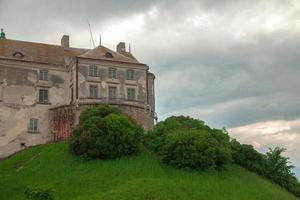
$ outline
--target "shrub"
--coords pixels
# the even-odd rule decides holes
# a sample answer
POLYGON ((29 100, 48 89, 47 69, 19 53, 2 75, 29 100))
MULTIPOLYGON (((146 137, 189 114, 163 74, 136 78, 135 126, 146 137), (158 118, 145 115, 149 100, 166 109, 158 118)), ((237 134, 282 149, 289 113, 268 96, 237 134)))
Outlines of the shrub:
POLYGON ((54 199, 53 192, 53 191, 49 189, 36 187, 37 188, 29 188, 25 190, 25 194, 27 199, 34 200, 52 200, 54 199))
POLYGON ((231 161, 231 153, 229 137, 224 131, 216 129, 212 129, 205 125, 204 122, 193 118, 181 116, 178 117, 172 116, 163 121, 158 123, 145 137, 144 143, 148 148, 159 156, 163 162, 178 168, 183 168, 202 169, 213 168, 220 169, 231 161))
POLYGON ((129 117, 121 112, 118 108, 106 105, 105 106, 101 105, 101 106, 92 107, 82 112, 79 119, 79 123, 73 131, 73 134, 70 145, 72 152, 83 157, 89 158, 112 159, 127 155, 130 155, 138 152, 139 145, 143 131, 142 127, 138 125, 129 117))
POLYGON ((252 145, 245 144, 241 144, 237 141, 234 138, 231 142, 232 154, 233 162, 253 172, 255 172, 261 175, 265 174, 264 173, 264 155, 258 152, 254 149, 252 145))
POLYGON ((300 197, 300 184, 292 171, 293 167, 290 162, 288 158, 281 155, 285 150, 285 149, 277 147, 273 149, 269 149, 269 151, 265 155, 258 152, 250 145, 245 144, 241 144, 237 141, 234 138, 231 143, 233 162, 247 169, 263 176, 273 182, 283 187, 297 196, 300 197))

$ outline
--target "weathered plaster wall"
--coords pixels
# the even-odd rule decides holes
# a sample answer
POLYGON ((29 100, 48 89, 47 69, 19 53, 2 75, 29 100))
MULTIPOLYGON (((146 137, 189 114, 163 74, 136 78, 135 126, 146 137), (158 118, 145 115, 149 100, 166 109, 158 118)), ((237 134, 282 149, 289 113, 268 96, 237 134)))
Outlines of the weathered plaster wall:
POLYGON ((68 72, 65 70, 58 70, 54 69, 50 66, 31 64, 26 65, 12 62, 6 62, 0 61, 0 158, 5 157, 13 153, 22 149, 20 144, 23 143, 28 146, 45 143, 51 139, 51 134, 49 134, 49 108, 63 104, 69 103, 70 99, 70 94, 68 86, 68 72), (41 88, 49 90, 49 104, 38 104, 38 92, 41 88), (28 129, 30 118, 34 118, 38 119, 38 133, 29 133, 28 129), (49 81, 39 81, 39 69, 47 69, 49 74, 49 81))
POLYGON ((39 106, 25 106, 13 104, 8 105, 2 102, 0 104, 0 158, 5 157, 9 155, 22 149, 21 143, 25 143, 27 147, 28 146, 45 143, 51 139, 51 135, 48 134, 48 110, 46 107, 38 105, 39 106), (39 119, 38 125, 39 129, 39 133, 27 133, 30 118, 35 118, 39 119))
POLYGON ((78 77, 79 85, 78 83, 79 91, 79 98, 84 99, 85 102, 88 102, 89 94, 89 85, 93 84, 94 85, 98 85, 98 89, 99 99, 101 98, 103 99, 108 98, 108 90, 109 86, 113 86, 117 87, 117 98, 123 100, 123 101, 127 99, 127 88, 131 87, 136 89, 136 101, 146 104, 147 95, 146 74, 146 67, 136 67, 131 65, 125 64, 110 64, 98 62, 84 62, 80 61, 78 65, 78 77), (91 64, 98 66, 99 72, 99 77, 94 77, 88 76, 88 69, 91 64), (110 79, 108 75, 108 71, 110 67, 117 68, 117 79, 110 79), (126 80, 126 69, 133 69, 135 73, 135 80, 126 80))

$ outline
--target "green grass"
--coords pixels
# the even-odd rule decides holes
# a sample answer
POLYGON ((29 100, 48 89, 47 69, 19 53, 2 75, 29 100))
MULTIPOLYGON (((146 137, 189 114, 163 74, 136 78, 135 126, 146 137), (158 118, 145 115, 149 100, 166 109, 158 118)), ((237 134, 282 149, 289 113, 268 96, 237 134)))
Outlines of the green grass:
POLYGON ((50 144, 34 147, 19 153, 4 161, 0 162, 0 200, 20 200, 25 199, 24 192, 27 187, 41 186, 51 188, 55 190, 55 199, 70 200, 159 200, 208 200, 212 199, 233 200, 235 199, 240 200, 248 199, 255 200, 264 200, 268 199, 277 200, 297 199, 292 194, 262 178, 237 166, 231 166, 227 171, 219 172, 213 171, 199 172, 174 169, 161 164, 145 151, 139 155, 112 161, 85 161, 75 157, 69 153, 67 143, 61 142, 62 143, 50 144))

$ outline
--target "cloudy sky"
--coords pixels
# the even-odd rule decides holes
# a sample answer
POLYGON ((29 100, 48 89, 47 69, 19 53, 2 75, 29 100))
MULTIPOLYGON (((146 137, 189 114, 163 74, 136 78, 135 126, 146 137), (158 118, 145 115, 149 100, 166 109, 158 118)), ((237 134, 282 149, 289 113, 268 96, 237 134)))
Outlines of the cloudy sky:
POLYGON ((131 43, 132 51, 140 61, 148 64, 156 75, 156 92, 157 112, 160 119, 179 114, 189 115, 203 120, 213 127, 226 127, 232 136, 243 142, 252 144, 259 150, 265 152, 269 147, 280 146, 288 148, 286 153, 298 168, 298 178, 300 175, 300 2, 296 0, 228 0, 217 1, 205 0, 162 0, 144 1, 138 0, 82 1, 68 0, 63 2, 59 0, 0 0, 0 27, 4 28, 8 38, 12 39, 59 44, 62 34, 70 34, 71 46, 88 48, 92 47, 91 39, 88 26, 88 20, 91 25, 94 39, 98 45, 101 32, 102 38, 102 44, 112 49, 120 41, 131 43))

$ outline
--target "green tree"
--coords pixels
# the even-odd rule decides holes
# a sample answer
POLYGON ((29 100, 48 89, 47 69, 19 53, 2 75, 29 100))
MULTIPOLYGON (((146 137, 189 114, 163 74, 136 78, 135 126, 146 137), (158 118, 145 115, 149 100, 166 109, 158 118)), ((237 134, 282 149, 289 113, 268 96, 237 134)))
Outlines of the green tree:
POLYGON ((139 146, 143 131, 142 127, 138 125, 129 117, 121 112, 118 108, 106 105, 102 105, 90 108, 89 108, 82 112, 79 119, 79 123, 73 131, 73 135, 70 144, 72 152, 83 157, 89 158, 112 159, 127 155, 133 154, 139 152, 139 146))

